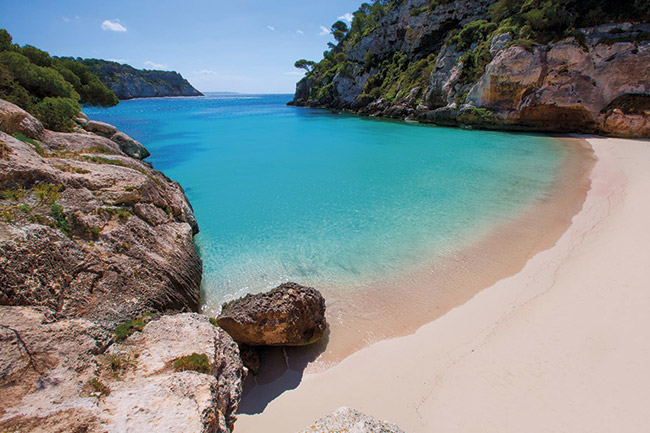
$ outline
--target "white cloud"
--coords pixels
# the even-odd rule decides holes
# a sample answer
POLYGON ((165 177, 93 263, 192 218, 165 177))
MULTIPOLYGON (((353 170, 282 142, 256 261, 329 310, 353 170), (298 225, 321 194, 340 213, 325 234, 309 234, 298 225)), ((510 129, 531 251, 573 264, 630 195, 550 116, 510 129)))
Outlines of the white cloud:
POLYGON ((297 29, 296 32, 297 33, 295 34, 304 35, 304 33, 301 29, 297 29))
POLYGON ((340 20, 345 21, 349 24, 351 23, 354 17, 351 13, 347 13, 343 15, 338 17, 337 19, 340 20))
POLYGON ((331 33, 330 29, 329 29, 324 26, 320 26, 320 28, 321 32, 317 35, 321 36, 328 35, 331 33))
POLYGON ((127 60, 129 59, 119 59, 109 58, 105 60, 112 61, 118 63, 123 64, 129 61, 127 60))
POLYGON ((149 60, 148 60, 144 62, 144 65, 152 69, 164 69, 168 68, 168 66, 164 64, 156 63, 149 60))
POLYGON ((126 32, 127 30, 123 25, 119 23, 119 20, 112 21, 108 20, 104 20, 102 24, 101 25, 102 30, 106 31, 108 30, 118 32, 126 32))
POLYGON ((67 23, 68 22, 72 21, 71 20, 71 19, 67 17, 63 17, 62 20, 67 23))
POLYGON ((277 30, 272 26, 268 25, 267 28, 268 29, 272 31, 273 31, 277 30))
POLYGON ((212 80, 240 81, 245 79, 245 77, 234 75, 222 74, 218 72, 211 70, 205 69, 193 72, 194 79, 200 80, 207 83, 212 80))

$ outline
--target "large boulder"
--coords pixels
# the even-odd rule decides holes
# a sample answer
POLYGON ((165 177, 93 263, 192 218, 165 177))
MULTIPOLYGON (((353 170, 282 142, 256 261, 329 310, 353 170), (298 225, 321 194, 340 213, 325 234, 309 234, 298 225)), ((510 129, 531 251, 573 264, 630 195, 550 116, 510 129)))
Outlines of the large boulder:
POLYGON ((10 135, 21 133, 29 138, 36 139, 43 133, 44 129, 40 121, 21 108, 9 102, 0 99, 0 130, 10 135))
POLYGON ((283 284, 268 292, 246 296, 223 305, 221 313, 217 319, 218 325, 227 332, 239 343, 255 346, 263 345, 276 346, 299 346, 311 344, 320 339, 324 334, 326 329, 325 308, 325 301, 321 294, 315 289, 290 282, 283 284))
POLYGON ((92 121, 88 121, 84 127, 87 131, 92 132, 107 138, 113 137, 112 136, 117 133, 117 128, 114 126, 104 122, 96 121, 90 120, 92 121))
POLYGON ((142 160, 150 156, 150 152, 140 143, 127 135, 121 132, 116 132, 110 139, 117 144, 122 152, 136 159, 142 160))
POLYGON ((356 410, 345 407, 341 407, 334 412, 320 419, 313 424, 297 433, 341 433, 345 432, 358 433, 405 433, 397 425, 385 422, 364 414, 356 410))

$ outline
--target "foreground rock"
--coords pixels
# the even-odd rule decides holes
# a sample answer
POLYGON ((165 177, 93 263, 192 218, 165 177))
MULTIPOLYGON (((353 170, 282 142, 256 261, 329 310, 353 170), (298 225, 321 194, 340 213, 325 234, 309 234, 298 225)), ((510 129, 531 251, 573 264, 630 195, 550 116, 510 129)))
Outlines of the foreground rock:
POLYGON ((133 432, 144 431, 175 432, 231 432, 239 400, 244 371, 236 344, 226 333, 210 324, 206 318, 197 314, 184 314, 163 317, 152 321, 124 341, 106 348, 113 336, 96 324, 85 319, 70 319, 54 321, 52 311, 27 307, 0 307, 0 378, 3 394, 0 410, 0 430, 52 432, 74 431, 97 432, 133 432), (174 360, 194 353, 204 355, 210 364, 206 373, 191 371, 178 371, 174 367, 174 360))
POLYGON ((275 346, 299 346, 311 344, 320 339, 324 334, 326 329, 325 308, 325 301, 321 294, 315 289, 290 282, 283 284, 268 292, 253 295, 249 294, 242 298, 224 304, 221 313, 217 319, 218 325, 227 332, 239 343, 254 346, 264 345, 275 346))
POLYGON ((352 433, 404 433, 398 426, 378 420, 353 409, 345 407, 341 407, 334 412, 322 418, 310 426, 297 433, 343 433, 347 432, 352 433))
POLYGON ((22 141, 0 131, 0 305, 47 307, 57 319, 85 318, 112 329, 117 322, 127 320, 145 312, 196 311, 199 305, 202 264, 191 239, 198 229, 191 207, 180 186, 149 166, 125 154, 117 143, 103 136, 89 133, 60 133, 43 130, 39 122, 17 107, 2 100, 0 126, 10 133, 21 132, 34 139, 22 141))
POLYGON ((30 138, 37 138, 43 133, 44 129, 41 123, 34 117, 16 105, 0 99, 0 130, 12 135, 16 133, 20 133, 30 138))

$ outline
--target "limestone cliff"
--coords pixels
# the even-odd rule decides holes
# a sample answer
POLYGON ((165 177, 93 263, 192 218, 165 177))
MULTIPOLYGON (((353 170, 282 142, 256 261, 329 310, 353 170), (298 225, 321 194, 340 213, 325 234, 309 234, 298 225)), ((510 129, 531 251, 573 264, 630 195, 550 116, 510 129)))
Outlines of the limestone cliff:
MULTIPOLYGON (((48 307, 58 317, 83 317, 111 324, 147 311, 183 310, 196 311, 199 305, 202 263, 191 240, 198 229, 191 207, 180 186, 146 164, 126 154, 122 149, 133 149, 123 143, 129 138, 122 133, 113 139, 78 128, 76 133, 61 133, 44 130, 37 119, 12 104, 0 100, 0 136, 3 152, 0 162, 0 207, 2 214, 0 224, 0 304, 48 307)), ((86 122, 88 129, 97 128, 96 122, 86 122)))
POLYGON ((184 96, 202 96, 202 93, 197 90, 180 74, 176 72, 153 70, 139 70, 128 65, 110 61, 94 59, 80 59, 101 81, 115 93, 120 100, 151 97, 184 96))
POLYGON ((245 374, 237 345, 228 334, 198 314, 202 265, 192 240, 198 229, 191 207, 181 187, 141 160, 149 154, 144 146, 107 124, 79 117, 73 134, 48 131, 37 119, 13 104, 0 100, 0 389, 0 431, 30 431, 47 432, 80 431, 94 432, 141 431, 155 427, 161 431, 232 432, 245 374))
MULTIPOLYGON (((609 22, 595 26, 572 28, 568 21, 550 26, 548 17, 538 22, 534 13, 553 15, 547 9, 530 9, 536 2, 527 2, 522 7, 503 11, 504 5, 518 5, 517 1, 478 0, 452 1, 407 0, 391 2, 381 10, 377 4, 356 11, 350 32, 297 84, 293 105, 351 110, 364 115, 403 118, 441 125, 465 125, 483 128, 528 130, 556 132, 580 132, 631 137, 650 137, 650 25, 645 22, 609 22)), ((622 15, 610 11, 595 17, 592 22, 622 15)), ((577 25, 587 21, 572 16, 570 23, 577 25)), ((543 7, 555 4, 547 1, 543 7)))

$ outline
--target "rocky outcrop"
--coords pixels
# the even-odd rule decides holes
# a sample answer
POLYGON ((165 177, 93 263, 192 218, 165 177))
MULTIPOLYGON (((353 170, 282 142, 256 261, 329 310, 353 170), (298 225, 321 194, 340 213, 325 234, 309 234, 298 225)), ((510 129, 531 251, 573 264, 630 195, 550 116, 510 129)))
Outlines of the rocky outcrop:
POLYGON ((122 152, 131 157, 137 159, 141 160, 146 158, 150 156, 150 152, 140 143, 127 135, 121 132, 116 132, 110 139, 117 144, 122 152))
POLYGON ((317 290, 294 283, 285 283, 268 292, 246 296, 223 305, 221 313, 217 319, 217 323, 239 343, 254 346, 264 345, 273 346, 300 346, 310 344, 320 339, 324 334, 326 329, 325 308, 325 300, 317 290))
POLYGON ((405 433, 399 427, 394 424, 383 422, 362 413, 356 410, 345 407, 341 407, 334 412, 322 418, 298 433, 331 433, 338 432, 371 433, 405 433))
POLYGON ((468 102, 477 107, 504 114, 508 123, 552 131, 574 131, 604 133, 614 135, 650 137, 650 82, 647 72, 650 68, 650 43, 622 42, 607 44, 592 40, 592 45, 583 46, 573 38, 544 46, 535 46, 532 52, 517 46, 502 50, 487 67, 485 73, 473 87, 467 98, 468 102), (638 95, 643 112, 635 113, 625 113, 615 100, 627 95, 638 95), (617 120, 609 120, 612 116, 617 120))
POLYGON ((195 314, 183 314, 151 320, 143 329, 122 342, 111 345, 112 335, 95 323, 84 319, 68 319, 56 321, 49 310, 29 307, 1 307, 0 312, 0 369, 4 403, 0 409, 0 430, 52 432, 72 431, 105 432, 148 431, 155 426, 156 431, 231 432, 241 393, 244 372, 236 344, 225 332, 210 324, 206 317, 195 314), (209 365, 209 371, 202 373, 190 370, 182 371, 174 367, 174 360, 195 353, 205 355, 209 365))
POLYGON ((44 129, 41 123, 34 117, 16 105, 0 99, 0 130, 12 135, 17 133, 21 133, 27 137, 34 139, 39 137, 43 133, 44 129))
POLYGON ((83 432, 164 431, 231 432, 242 391, 242 381, 246 373, 237 344, 228 334, 197 313, 168 314, 198 310, 202 265, 191 238, 199 231, 191 207, 180 186, 138 159, 143 156, 141 145, 109 125, 79 117, 76 133, 59 133, 43 129, 38 121, 14 105, 0 100, 0 168, 0 387, 3 393, 0 409, 0 431, 83 432))
POLYGON ((147 311, 185 310, 196 311, 199 305, 202 264, 191 239, 198 230, 191 208, 180 186, 145 164, 124 154, 116 143, 101 136, 85 133, 59 133, 44 131, 34 140, 23 142, 3 132, 0 136, 4 151, 0 157, 0 288, 0 305, 40 306, 50 308, 58 318, 84 318, 105 323, 107 327, 147 311))
POLYGON ((95 59, 85 59, 81 61, 108 87, 113 91, 120 100, 137 98, 179 96, 203 96, 201 92, 195 89, 180 73, 156 70, 139 70, 128 65, 110 61, 95 59))
POLYGON ((148 150, 140 143, 122 132, 119 132, 116 127, 107 123, 98 121, 89 121, 82 118, 77 120, 78 124, 85 130, 107 138, 108 138, 119 146, 120 151, 133 158, 141 160, 146 158, 151 155, 148 150))
MULTIPOLYGON (((650 39, 650 25, 646 22, 609 23, 594 27, 566 30, 572 37, 541 44, 532 41, 526 27, 520 29, 494 20, 489 9, 495 0, 443 1, 408 0, 401 2, 392 2, 384 9, 387 13, 374 24, 343 40, 297 86, 293 104, 355 111, 362 115, 406 119, 443 125, 466 125, 479 128, 558 132, 578 132, 630 137, 650 137, 650 39), (620 103, 635 99, 634 105, 620 103)), ((359 12, 372 16, 373 10, 362 6, 359 12)), ((549 30, 552 36, 538 39, 545 41, 558 37, 549 30)))

